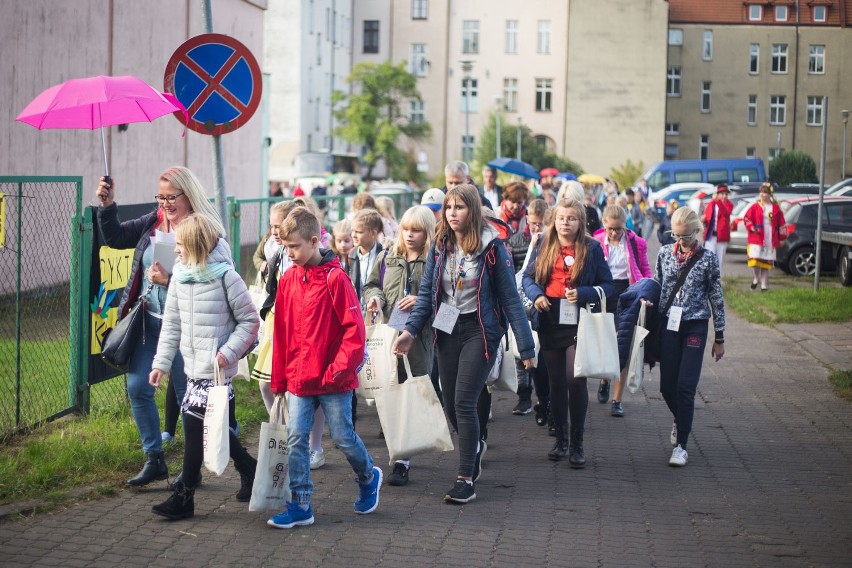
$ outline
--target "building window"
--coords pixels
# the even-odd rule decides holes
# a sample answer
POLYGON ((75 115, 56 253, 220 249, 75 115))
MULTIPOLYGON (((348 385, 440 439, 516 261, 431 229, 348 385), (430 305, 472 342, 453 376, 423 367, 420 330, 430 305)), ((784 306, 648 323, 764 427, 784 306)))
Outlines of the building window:
POLYGON ((669 136, 679 136, 679 123, 666 123, 665 130, 665 134, 669 136))
POLYGON ((823 123, 823 97, 819 96, 807 96, 807 117, 806 124, 809 126, 821 126, 823 123))
POLYGON ((552 109, 552 91, 553 79, 536 79, 536 111, 541 112, 550 112, 552 109))
POLYGON ((760 45, 756 43, 751 43, 749 50, 749 74, 759 74, 760 45))
POLYGON ((410 100, 409 103, 409 110, 408 119, 410 123, 425 123, 425 101, 410 100))
POLYGON ((503 93, 504 109, 508 112, 517 112, 518 100, 518 78, 505 78, 503 81, 503 93))
POLYGON ((537 53, 542 54, 547 54, 551 53, 551 20, 539 20, 537 28, 537 53))
POLYGON ((681 95, 681 67, 677 66, 672 66, 668 68, 667 75, 667 96, 673 97, 681 95))
POLYGON ((475 137, 472 135, 468 136, 462 135, 461 139, 462 153, 465 162, 469 163, 474 151, 475 145, 475 137))
POLYGON ((748 21, 762 21, 762 5, 748 5, 748 21))
POLYGON ((770 147, 769 149, 768 147, 767 157, 769 162, 770 162, 782 154, 784 150, 783 149, 779 149, 776 147, 770 147))
POLYGON ((470 78, 468 79, 462 79, 462 88, 461 92, 462 98, 462 102, 461 106, 462 112, 478 112, 478 79, 470 78))
POLYGON ((787 73, 787 64, 788 44, 772 44, 772 65, 771 69, 772 73, 785 74, 787 73))
POLYGON ((746 150, 746 158, 755 158, 755 147, 747 147, 746 150))
POLYGON ((426 44, 418 43, 410 44, 409 63, 409 72, 416 77, 426 77, 428 69, 427 48, 426 44))
POLYGON ((772 95, 770 98, 770 125, 784 125, 786 122, 786 96, 782 95, 772 95))
POLYGON ((428 0, 412 0, 411 17, 416 20, 423 20, 428 18, 428 0))
POLYGON ((699 142, 699 160, 707 160, 709 156, 709 135, 705 134, 701 134, 699 142))
POLYGON ((671 28, 668 34, 668 45, 673 46, 683 46, 683 29, 671 28))
POLYGON ((317 32, 316 39, 317 37, 316 46, 316 54, 317 58, 316 62, 317 66, 322 66, 322 34, 317 32))
POLYGON ((747 118, 747 124, 752 125, 756 125, 757 121, 757 95, 748 95, 747 118))
POLYGON ((809 45, 809 63, 808 72, 811 74, 825 74, 825 45, 809 45))
POLYGON ((666 143, 664 149, 664 156, 670 159, 674 159, 678 157, 678 144, 670 144, 666 143))
POLYGON ((379 20, 365 20, 363 24, 363 53, 379 53, 379 20))
POLYGON ((711 110, 711 82, 707 81, 702 82, 701 95, 701 112, 705 113, 709 113, 711 110))
POLYGON ((825 22, 826 20, 827 10, 826 6, 813 6, 813 22, 825 22))
POLYGON ((703 37, 703 44, 702 57, 704 61, 708 61, 712 60, 713 56, 713 30, 704 30, 703 37))
POLYGON ((505 52, 508 54, 518 54, 518 42, 519 24, 518 20, 506 20, 505 35, 505 52))
POLYGON ((778 22, 786 22, 788 19, 788 7, 785 5, 779 5, 775 7, 775 20, 778 22))
POLYGON ((463 20, 463 33, 462 52, 466 54, 479 54, 479 20, 463 20))

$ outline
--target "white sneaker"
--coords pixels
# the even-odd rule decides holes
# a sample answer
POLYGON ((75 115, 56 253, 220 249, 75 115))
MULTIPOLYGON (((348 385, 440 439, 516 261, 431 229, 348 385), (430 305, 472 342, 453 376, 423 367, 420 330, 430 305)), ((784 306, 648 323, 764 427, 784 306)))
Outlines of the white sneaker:
POLYGON ((682 467, 686 465, 688 461, 688 455, 685 449, 684 449, 678 444, 673 450, 669 463, 670 466, 678 467, 682 467))
POLYGON ((320 449, 321 450, 315 450, 310 452, 310 469, 313 470, 317 469, 325 465, 325 458, 324 451, 320 449))
POLYGON ((678 445, 677 442, 677 429, 676 422, 673 422, 673 424, 670 436, 670 440, 671 444, 673 447, 678 445))

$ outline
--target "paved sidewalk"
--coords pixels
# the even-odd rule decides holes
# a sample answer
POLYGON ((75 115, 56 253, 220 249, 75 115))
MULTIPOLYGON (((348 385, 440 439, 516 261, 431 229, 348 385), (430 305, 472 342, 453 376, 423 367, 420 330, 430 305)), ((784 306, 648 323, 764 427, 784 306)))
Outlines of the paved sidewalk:
MULTIPOLYGON (((284 531, 267 528, 265 514, 251 513, 233 498, 238 482, 232 467, 222 479, 206 475, 203 488, 196 495, 196 518, 172 523, 153 516, 149 507, 167 497, 164 485, 76 505, 55 514, 0 523, 0 556, 3 566, 347 566, 701 566, 849 566, 852 561, 852 420, 849 403, 835 397, 825 378, 827 371, 807 351, 778 331, 751 325, 730 314, 726 357, 716 364, 707 355, 697 401, 695 428, 689 446, 690 463, 683 469, 669 468, 671 418, 658 392, 657 370, 640 393, 625 396, 626 418, 610 418, 608 405, 597 404, 592 384, 586 443, 588 466, 579 471, 545 459, 552 440, 529 416, 512 417, 513 396, 497 394, 483 476, 477 487, 478 500, 462 507, 443 504, 441 497, 454 480, 457 453, 415 457, 408 487, 383 487, 378 512, 365 517, 352 514, 357 489, 343 456, 326 440, 327 466, 314 472, 316 525, 284 531)), ((358 429, 380 466, 388 464, 374 411, 361 407, 358 429)))

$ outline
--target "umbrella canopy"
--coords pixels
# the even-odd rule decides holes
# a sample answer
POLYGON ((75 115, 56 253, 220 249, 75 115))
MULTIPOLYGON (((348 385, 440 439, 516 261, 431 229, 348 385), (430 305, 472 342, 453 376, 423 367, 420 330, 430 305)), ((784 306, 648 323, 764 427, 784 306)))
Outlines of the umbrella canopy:
POLYGON ((499 158, 487 163, 487 165, 498 170, 502 171, 528 179, 540 179, 539 172, 531 165, 525 162, 519 160, 507 158, 499 158))
POLYGON ((556 177, 565 180, 576 180, 577 176, 574 174, 570 172, 561 172, 557 174, 556 173, 556 177))
POLYGON ((581 174, 577 179, 580 183, 594 185, 599 184, 603 184, 607 181, 601 176, 593 174, 581 174))
POLYGON ((552 168, 546 168, 541 170, 540 173, 541 177, 550 177, 555 176, 559 174, 559 170, 551 167, 552 168))
MULTIPOLYGON (((94 129, 112 125, 151 121, 164 115, 180 111, 186 115, 186 110, 174 96, 161 93, 140 79, 130 76, 99 76, 87 78, 72 79, 41 92, 15 119, 39 129, 94 129)), ((110 175, 106 158, 105 143, 102 129, 102 140, 106 173, 110 175)))

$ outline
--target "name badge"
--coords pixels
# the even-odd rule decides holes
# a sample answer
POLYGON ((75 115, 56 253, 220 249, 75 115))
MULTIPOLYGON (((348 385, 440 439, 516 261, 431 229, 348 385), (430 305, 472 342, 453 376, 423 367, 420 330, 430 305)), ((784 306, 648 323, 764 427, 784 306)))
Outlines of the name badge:
POLYGON ((577 325, 578 321, 578 304, 569 302, 567 299, 560 300, 559 313, 559 324, 564 325, 577 325))
POLYGON ((436 316, 433 322, 433 327, 448 334, 451 334, 455 326, 457 320, 461 312, 455 307, 446 302, 442 303, 436 316))
POLYGON ((403 330, 410 314, 410 312, 406 312, 400 309, 398 303, 395 304, 387 324, 390 327, 399 331, 403 330))
POLYGON ((667 329, 675 332, 679 331, 679 328, 681 321, 683 311, 683 307, 676 307, 672 306, 669 313, 667 329))

